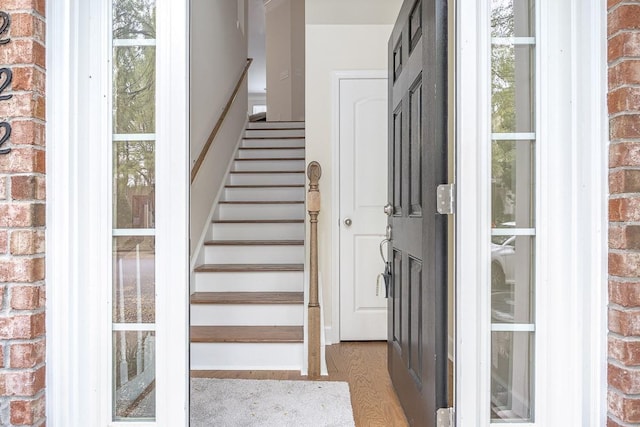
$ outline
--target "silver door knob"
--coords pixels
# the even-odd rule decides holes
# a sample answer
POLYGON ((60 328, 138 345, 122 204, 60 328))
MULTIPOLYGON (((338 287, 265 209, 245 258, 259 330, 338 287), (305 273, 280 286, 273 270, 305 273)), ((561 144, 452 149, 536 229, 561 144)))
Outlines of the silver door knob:
POLYGON ((344 224, 347 226, 351 226, 352 224, 352 220, 350 218, 346 218, 344 221, 344 224))
POLYGON ((387 216, 391 216, 392 215, 394 210, 393 206, 389 203, 387 203, 384 207, 384 212, 387 216))

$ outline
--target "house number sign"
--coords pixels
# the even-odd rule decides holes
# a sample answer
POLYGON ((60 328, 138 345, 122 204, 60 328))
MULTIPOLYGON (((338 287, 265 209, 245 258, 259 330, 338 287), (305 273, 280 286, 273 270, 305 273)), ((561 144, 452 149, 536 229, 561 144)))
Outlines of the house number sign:
MULTIPOLYGON (((11 99, 13 95, 4 93, 11 84, 13 76, 11 68, 0 68, 0 102, 11 99)), ((11 40, 8 36, 5 35, 9 30, 11 23, 11 19, 9 14, 3 11, 0 11, 0 46, 8 44, 11 40)), ((10 123, 3 121, 0 124, 0 154, 8 154, 11 150, 11 148, 1 148, 10 138, 12 129, 10 123)))

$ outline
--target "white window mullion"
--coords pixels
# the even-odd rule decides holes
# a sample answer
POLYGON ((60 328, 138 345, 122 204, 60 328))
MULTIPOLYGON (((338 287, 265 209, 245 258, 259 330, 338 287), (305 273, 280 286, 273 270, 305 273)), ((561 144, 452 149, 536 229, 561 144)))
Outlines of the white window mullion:
POLYGON ((157 85, 162 89, 157 92, 157 128, 156 187, 163 190, 157 192, 156 210, 158 285, 162 292, 158 293, 156 302, 157 314, 157 375, 156 384, 157 426, 187 426, 189 422, 189 216, 189 178, 190 174, 188 125, 189 63, 188 15, 189 1, 157 0, 157 85))
POLYGON ((113 39, 113 47, 120 47, 125 46, 129 47, 136 46, 156 46, 156 39, 113 39))

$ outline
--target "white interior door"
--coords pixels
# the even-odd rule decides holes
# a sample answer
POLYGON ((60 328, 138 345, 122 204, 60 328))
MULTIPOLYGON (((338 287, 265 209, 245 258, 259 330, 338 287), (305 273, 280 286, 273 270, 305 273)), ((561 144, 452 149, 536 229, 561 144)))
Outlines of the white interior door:
POLYGON ((377 290, 377 277, 384 269, 379 247, 384 238, 387 220, 383 210, 387 197, 387 85, 386 72, 378 77, 356 77, 339 79, 339 147, 340 163, 339 180, 340 226, 340 340, 385 340, 387 336, 387 305, 383 282, 377 290))

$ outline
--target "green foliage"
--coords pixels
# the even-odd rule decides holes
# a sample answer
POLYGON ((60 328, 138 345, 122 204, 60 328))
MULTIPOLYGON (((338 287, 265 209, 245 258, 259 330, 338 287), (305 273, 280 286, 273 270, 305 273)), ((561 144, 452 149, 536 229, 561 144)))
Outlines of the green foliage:
MULTIPOLYGON (((156 53, 155 46, 115 46, 113 50, 113 132, 117 134, 126 134, 155 133, 156 71, 156 53)), ((155 141, 114 142, 113 157, 114 181, 114 219, 118 228, 134 227, 134 217, 140 214, 133 211, 132 202, 133 195, 146 195, 151 199, 148 203, 152 211, 155 180, 155 141)), ((138 40, 155 38, 155 0, 114 0, 113 15, 113 39, 118 40, 134 39, 138 40)))

